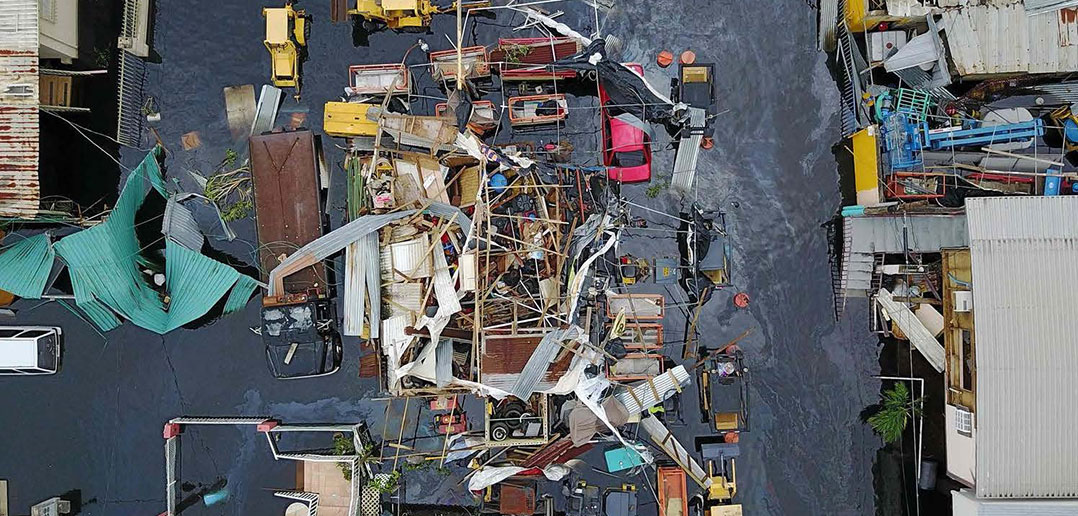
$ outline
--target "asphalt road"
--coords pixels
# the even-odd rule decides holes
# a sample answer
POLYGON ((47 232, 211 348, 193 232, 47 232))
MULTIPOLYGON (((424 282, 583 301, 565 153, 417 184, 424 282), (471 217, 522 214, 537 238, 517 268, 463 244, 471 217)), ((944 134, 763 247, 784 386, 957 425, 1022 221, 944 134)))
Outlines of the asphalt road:
MULTIPOLYGON (((822 226, 839 207, 838 175, 830 147, 837 133, 837 95, 815 41, 815 12, 801 0, 665 2, 618 1, 599 28, 624 40, 623 60, 645 63, 648 78, 663 90, 674 70, 655 67, 654 55, 660 48, 695 50, 699 60, 716 62, 720 106, 715 149, 702 154, 697 201, 708 208, 726 210, 733 243, 734 288, 716 294, 699 321, 704 344, 720 345, 753 327, 743 344, 751 369, 752 430, 743 437, 738 469, 740 498, 748 514, 874 514, 871 467, 879 442, 857 416, 878 392, 877 344, 865 328, 864 308, 850 308, 839 323, 833 320, 826 233, 822 226), (743 290, 752 298, 748 310, 734 309, 730 297, 743 290)), ((0 379, 0 477, 9 479, 12 508, 19 510, 55 494, 79 489, 87 515, 155 515, 164 509, 163 422, 176 415, 262 415, 297 421, 380 420, 382 404, 362 400, 375 394, 373 384, 358 380, 356 342, 346 342, 345 368, 333 377, 294 382, 275 382, 266 371, 260 339, 248 330, 258 322, 257 301, 240 313, 198 330, 178 330, 162 337, 127 324, 103 337, 60 305, 21 301, 15 323, 61 325, 67 337, 63 371, 54 377, 0 379)), ((164 120, 156 127, 170 152, 168 173, 190 189, 186 169, 208 172, 230 146, 222 87, 265 82, 269 67, 257 2, 159 0, 156 48, 163 62, 151 65, 147 93, 155 98, 164 120), (199 131, 203 147, 183 152, 179 138, 188 131, 199 131)), ((272 461, 259 435, 224 428, 193 432, 184 444, 184 479, 207 483, 226 476, 233 497, 226 505, 192 510, 193 514, 279 514, 283 506, 268 490, 291 486, 292 468, 272 461)), ((303 5, 316 17, 302 102, 286 101, 281 119, 305 111, 309 127, 321 128, 322 102, 337 97, 346 83, 346 65, 397 61, 417 35, 374 34, 368 47, 352 47, 350 26, 329 24, 328 1, 303 5)), ((677 255, 670 232, 638 230, 622 244, 622 250, 642 256, 677 255)), ((574 112, 565 133, 576 143, 578 160, 596 149, 590 110, 574 112)), ((247 261, 255 245, 252 221, 234 224, 240 239, 213 245, 247 261)), ((671 214, 679 203, 668 191, 649 199, 640 185, 624 189, 634 201, 671 214)), ((521 19, 483 20, 471 37, 488 45, 521 19)), ((561 20, 586 33, 594 29, 591 9, 572 3, 561 20)), ((453 32, 453 18, 443 16, 424 39, 436 50, 450 47, 442 32, 453 32)), ((334 226, 343 218, 343 174, 336 168, 330 202, 334 226)), ((695 421, 678 433, 687 437, 701 428, 693 391, 684 402, 685 418, 695 421)), ((656 150, 654 168, 660 177, 672 169, 673 152, 656 150)), ((666 322, 669 334, 681 332, 684 320, 673 310, 666 322)), ((671 222, 656 213, 637 211, 659 229, 671 222)), ((143 153, 125 149, 122 160, 131 167, 143 153)), ((343 154, 331 147, 326 160, 335 164, 343 154)), ((214 227, 206 214, 199 214, 204 230, 214 227)))

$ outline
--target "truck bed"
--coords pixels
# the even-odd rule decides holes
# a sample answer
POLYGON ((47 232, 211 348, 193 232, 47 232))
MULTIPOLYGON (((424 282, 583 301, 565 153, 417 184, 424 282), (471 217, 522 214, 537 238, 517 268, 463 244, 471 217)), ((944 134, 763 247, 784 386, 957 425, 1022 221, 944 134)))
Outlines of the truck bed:
MULTIPOLYGON (((309 129, 252 136, 249 142, 259 245, 259 263, 263 281, 267 280, 269 272, 279 264, 282 258, 323 235, 323 217, 321 207, 321 189, 316 164, 316 154, 313 134, 309 129)), ((324 293, 327 283, 325 267, 320 263, 285 278, 285 293, 301 293, 313 288, 320 288, 324 293)))

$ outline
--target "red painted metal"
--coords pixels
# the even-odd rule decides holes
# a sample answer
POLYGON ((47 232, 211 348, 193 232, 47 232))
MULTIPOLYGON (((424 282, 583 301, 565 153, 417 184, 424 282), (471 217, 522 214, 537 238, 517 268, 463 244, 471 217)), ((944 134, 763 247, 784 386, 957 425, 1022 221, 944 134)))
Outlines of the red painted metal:
POLYGON ((549 64, 573 55, 580 51, 580 43, 568 38, 508 38, 499 40, 499 46, 490 52, 490 62, 495 63, 501 63, 505 66, 511 67, 515 64, 549 64), (527 47, 528 51, 522 55, 512 55, 506 50, 511 47, 527 47))

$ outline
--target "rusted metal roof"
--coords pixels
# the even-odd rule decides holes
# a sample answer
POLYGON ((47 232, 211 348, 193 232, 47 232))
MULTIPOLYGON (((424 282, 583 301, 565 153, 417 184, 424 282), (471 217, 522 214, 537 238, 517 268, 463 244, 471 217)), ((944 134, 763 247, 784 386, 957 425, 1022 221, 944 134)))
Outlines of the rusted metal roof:
MULTIPOLYGON (((307 130, 252 136, 249 141, 257 223, 257 232, 260 244, 259 255, 263 281, 268 279, 270 271, 277 267, 281 259, 322 236, 323 232, 321 210, 319 177, 317 171, 313 133, 307 130)), ((324 265, 320 262, 285 278, 284 285, 286 293, 300 293, 313 288, 325 288, 327 283, 324 265)))
POLYGON ((38 0, 4 0, 0 5, 0 217, 34 218, 38 213, 40 195, 38 173, 39 138, 38 91, 38 0))

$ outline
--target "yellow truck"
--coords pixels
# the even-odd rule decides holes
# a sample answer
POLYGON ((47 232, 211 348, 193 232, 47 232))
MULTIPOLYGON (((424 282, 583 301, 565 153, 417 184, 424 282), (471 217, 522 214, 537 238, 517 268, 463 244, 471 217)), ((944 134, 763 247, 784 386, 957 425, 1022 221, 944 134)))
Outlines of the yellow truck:
POLYGON ((271 76, 274 86, 282 88, 294 88, 296 98, 299 99, 302 60, 306 58, 306 47, 310 29, 309 20, 304 10, 294 10, 290 0, 281 8, 263 8, 262 13, 266 22, 266 33, 264 43, 271 56, 271 76))
MULTIPOLYGON (((355 0, 355 7, 347 10, 347 14, 361 17, 368 22, 383 24, 390 29, 401 31, 425 31, 430 25, 432 16, 436 14, 454 11, 457 7, 456 3, 446 7, 438 7, 429 0, 355 0)), ((465 10, 489 6, 489 1, 461 2, 461 8, 465 10)))

